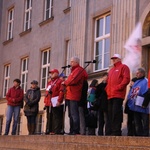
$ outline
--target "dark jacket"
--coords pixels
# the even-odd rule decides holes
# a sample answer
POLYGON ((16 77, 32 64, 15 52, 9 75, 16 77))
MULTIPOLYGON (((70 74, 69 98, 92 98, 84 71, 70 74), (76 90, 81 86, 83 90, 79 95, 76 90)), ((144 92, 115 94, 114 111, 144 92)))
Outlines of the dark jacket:
POLYGON ((87 94, 88 88, 88 84, 87 80, 84 80, 82 89, 81 98, 79 102, 79 106, 85 108, 87 107, 87 94))
POLYGON ((39 108, 39 104, 38 104, 40 100, 41 96, 41 92, 39 87, 35 89, 32 89, 32 88, 28 90, 25 97, 25 101, 24 112, 26 116, 33 116, 38 114, 39 108))
POLYGON ((105 88, 107 84, 103 82, 101 82, 97 87, 95 94, 96 94, 96 98, 98 102, 99 108, 101 111, 107 111, 108 109, 108 103, 107 94, 105 90, 105 88))
POLYGON ((7 103, 7 105, 14 106, 21 106, 23 99, 23 95, 24 97, 23 92, 23 91, 20 86, 17 88, 13 87, 9 89, 6 95, 7 103))

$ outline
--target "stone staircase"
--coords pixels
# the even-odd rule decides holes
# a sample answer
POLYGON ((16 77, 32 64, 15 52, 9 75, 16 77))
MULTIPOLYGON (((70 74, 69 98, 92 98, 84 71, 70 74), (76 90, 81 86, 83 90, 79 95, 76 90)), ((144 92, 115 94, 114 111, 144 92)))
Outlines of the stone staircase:
POLYGON ((150 150, 150 138, 148 137, 130 137, 124 136, 120 137, 110 136, 82 136, 78 135, 74 136, 64 135, 44 135, 26 136, 23 135, 19 136, 0 136, 0 150, 150 150))

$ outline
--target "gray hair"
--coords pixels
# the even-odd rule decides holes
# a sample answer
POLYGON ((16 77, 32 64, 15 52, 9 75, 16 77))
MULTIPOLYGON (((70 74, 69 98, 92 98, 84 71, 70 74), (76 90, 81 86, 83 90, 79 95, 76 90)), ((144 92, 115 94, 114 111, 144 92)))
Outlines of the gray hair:
POLYGON ((145 76, 146 71, 145 70, 144 68, 138 68, 137 70, 143 74, 145 76))
POLYGON ((80 62, 80 59, 76 56, 74 56, 70 59, 78 63, 80 62))

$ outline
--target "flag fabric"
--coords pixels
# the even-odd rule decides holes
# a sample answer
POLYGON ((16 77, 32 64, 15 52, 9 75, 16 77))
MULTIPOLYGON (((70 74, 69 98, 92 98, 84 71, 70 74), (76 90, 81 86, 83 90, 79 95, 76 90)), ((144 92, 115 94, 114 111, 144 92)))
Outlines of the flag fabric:
POLYGON ((134 73, 135 73, 136 70, 140 67, 141 63, 141 54, 142 46, 141 42, 142 36, 142 26, 140 22, 136 25, 136 26, 129 38, 126 42, 125 46, 124 46, 126 50, 125 58, 123 59, 123 63, 127 65, 130 69, 131 72, 134 73))

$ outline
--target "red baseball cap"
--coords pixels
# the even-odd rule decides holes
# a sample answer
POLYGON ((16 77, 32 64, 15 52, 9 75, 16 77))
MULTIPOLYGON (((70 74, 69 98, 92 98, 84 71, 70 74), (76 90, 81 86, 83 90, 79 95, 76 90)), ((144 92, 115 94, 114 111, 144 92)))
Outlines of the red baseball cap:
POLYGON ((59 71, 56 69, 52 69, 54 70, 50 70, 49 73, 58 73, 59 75, 59 71))

